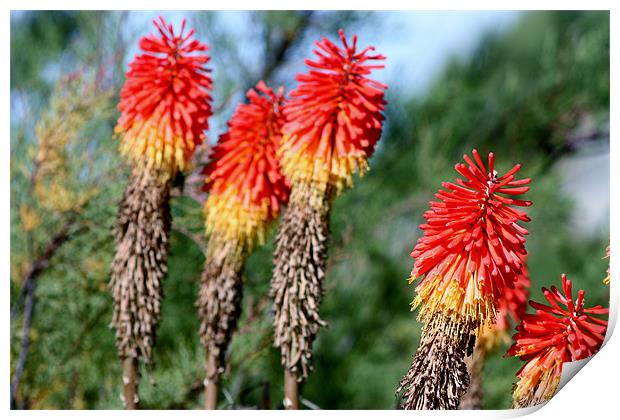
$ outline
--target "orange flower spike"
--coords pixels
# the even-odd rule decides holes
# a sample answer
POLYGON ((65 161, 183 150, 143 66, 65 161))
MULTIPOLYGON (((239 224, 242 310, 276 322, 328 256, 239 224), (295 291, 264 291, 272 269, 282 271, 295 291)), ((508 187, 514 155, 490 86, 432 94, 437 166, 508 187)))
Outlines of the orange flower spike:
POLYGON ((203 172, 206 176, 204 191, 210 191, 205 207, 207 233, 217 233, 226 239, 241 239, 250 245, 263 242, 268 224, 278 216, 282 205, 288 201, 289 187, 281 172, 275 152, 281 141, 283 88, 276 94, 261 81, 255 89, 250 89, 247 94, 250 103, 239 105, 228 123, 229 130, 221 136, 217 144, 213 149, 210 161, 203 172))
POLYGON ((418 294, 412 303, 413 308, 421 305, 420 318, 425 321, 434 313, 440 312, 464 321, 460 324, 476 327, 495 322, 495 314, 498 308, 498 300, 506 288, 513 289, 525 267, 526 252, 524 235, 529 232, 517 223, 530 221, 527 215, 511 206, 530 206, 531 202, 512 197, 528 192, 530 179, 514 179, 521 165, 515 166, 501 177, 495 170, 493 152, 488 155, 488 171, 485 167, 477 151, 473 150, 473 161, 465 154, 464 159, 467 164, 459 163, 454 167, 465 179, 457 178, 456 183, 444 182, 436 195, 439 200, 430 202, 430 209, 424 215, 427 222, 419 227, 424 231, 424 236, 419 239, 411 255, 415 260, 410 281, 423 277, 416 289, 418 294))
POLYGON ((279 151, 285 176, 293 183, 315 184, 320 190, 331 184, 338 193, 351 184, 354 172, 359 171, 362 176, 367 168, 367 160, 372 154, 382 132, 383 112, 385 107, 384 92, 387 86, 367 77, 373 69, 383 68, 383 65, 372 65, 367 62, 386 59, 382 55, 370 53, 375 47, 368 47, 357 53, 357 37, 353 35, 352 44, 348 43, 343 30, 339 34, 344 48, 340 48, 324 37, 315 44, 319 48, 313 51, 318 57, 317 61, 308 60, 304 61, 312 69, 306 74, 300 74, 295 79, 301 84, 292 91, 283 111, 287 121, 283 128, 283 142, 279 151))
POLYGON ((122 154, 134 162, 138 166, 156 170, 167 176, 174 176, 177 171, 188 169, 195 146, 201 144, 205 137, 204 133, 208 128, 208 119, 212 114, 210 93, 212 86, 209 70, 204 67, 210 59, 207 54, 208 46, 192 38, 194 29, 185 34, 186 21, 183 20, 180 33, 176 34, 172 26, 161 18, 153 22, 160 36, 150 35, 142 38, 139 45, 144 53, 136 56, 129 66, 125 83, 120 93, 120 102, 118 108, 121 113, 115 131, 121 138, 120 150, 122 154))

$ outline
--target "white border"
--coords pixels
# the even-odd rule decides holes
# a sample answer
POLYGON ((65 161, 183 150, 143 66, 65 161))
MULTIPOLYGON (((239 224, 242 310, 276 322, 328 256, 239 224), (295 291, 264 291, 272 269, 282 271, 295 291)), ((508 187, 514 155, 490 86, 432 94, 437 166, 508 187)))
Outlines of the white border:
MULTIPOLYGON (((217 9, 224 5, 228 10, 267 9, 278 9, 280 5, 297 9, 360 9, 373 10, 380 6, 388 10, 409 9, 412 4, 402 1, 384 0, 380 2, 363 0, 336 1, 330 0, 299 0, 294 3, 286 2, 260 2, 229 0, 224 3, 219 2, 178 0, 173 2, 160 0, 142 1, 117 0, 99 1, 69 0, 50 2, 29 0, 19 1, 8 0, 2 3, 5 10, 4 25, 0 25, 2 37, 2 52, 4 57, 1 111, 3 163, 0 167, 3 177, 2 190, 3 204, 1 210, 5 228, 1 239, 2 253, 0 264, 5 270, 5 287, 9 287, 9 235, 10 229, 9 194, 9 115, 10 105, 9 82, 10 17, 9 10, 30 9, 99 9, 174 10, 182 10, 217 9)), ((529 418, 540 419, 551 417, 569 418, 609 418, 615 407, 618 394, 620 339, 608 336, 607 345, 588 363, 586 368, 573 379, 541 410, 529 410, 429 412, 408 413, 400 411, 382 411, 380 415, 390 418, 402 418, 406 416, 443 418, 452 417, 476 419, 515 417, 535 411, 529 418)), ((416 10, 530 10, 567 9, 612 10, 611 45, 611 132, 613 137, 618 127, 618 82, 613 70, 618 71, 618 19, 617 2, 600 0, 578 1, 561 0, 481 1, 435 1, 416 1, 416 10)), ((5 362, 1 367, 4 384, 2 391, 2 404, 8 409, 10 371, 8 362, 10 358, 8 328, 3 329, 2 342, 5 362)), ((611 142, 611 209, 618 209, 618 183, 619 169, 613 163, 619 163, 618 148, 611 142)), ((237 411, 205 413, 200 411, 187 411, 173 415, 191 418, 244 418, 248 413, 237 411)), ((612 262, 612 273, 610 331, 615 325, 619 300, 618 290, 613 279, 619 277, 616 267, 612 262)), ((258 411, 251 414, 258 419, 276 416, 308 418, 317 414, 309 411, 290 412, 276 411, 258 411)), ((122 412, 90 411, 87 416, 95 418, 108 418, 110 414, 124 418, 142 415, 138 412, 122 412)), ((49 419, 71 417, 80 418, 85 414, 77 411, 47 411, 43 414, 49 419)), ((4 325, 9 326, 9 293, 2 293, 0 297, 0 307, 4 308, 2 316, 4 325)), ((612 218, 611 225, 612 250, 620 249, 617 221, 612 218)), ((371 411, 345 412, 359 419, 373 418, 378 414, 371 411)), ((40 415, 42 412, 25 411, 9 413, 14 418, 29 418, 40 415)), ((150 411, 147 416, 157 418, 167 418, 171 414, 163 411, 150 411)), ((330 417, 334 412, 325 411, 317 415, 330 417)))

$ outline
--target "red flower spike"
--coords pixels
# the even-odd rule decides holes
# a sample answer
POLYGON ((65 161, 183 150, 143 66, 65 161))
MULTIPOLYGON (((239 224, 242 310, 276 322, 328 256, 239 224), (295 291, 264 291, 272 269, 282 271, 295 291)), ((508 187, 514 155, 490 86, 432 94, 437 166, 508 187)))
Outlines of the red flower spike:
POLYGON ((120 94, 120 102, 118 108, 121 114, 115 129, 116 133, 122 134, 121 153, 133 160, 140 166, 161 170, 165 174, 174 175, 177 170, 183 170, 188 167, 196 145, 201 144, 205 137, 204 131, 208 129, 208 118, 212 115, 210 91, 213 85, 208 70, 204 66, 210 61, 207 54, 208 46, 192 38, 194 29, 185 34, 185 19, 182 23, 181 32, 177 35, 172 27, 161 18, 153 22, 160 36, 150 35, 142 38, 139 44, 144 53, 136 56, 129 65, 130 69, 126 74, 126 80, 120 94))
POLYGON ((514 289, 515 284, 524 271, 526 255, 524 235, 529 232, 517 223, 530 221, 527 215, 511 206, 530 206, 532 202, 518 199, 514 196, 528 192, 530 179, 514 179, 521 165, 516 165, 502 177, 494 170, 494 153, 488 155, 488 171, 485 167, 477 151, 473 150, 473 162, 468 155, 463 156, 466 164, 460 163, 454 167, 465 179, 457 178, 456 183, 444 182, 436 195, 439 200, 430 202, 430 209, 424 215, 427 222, 419 227, 425 232, 418 241, 411 255, 415 260, 411 281, 424 276, 416 290, 418 294, 412 303, 414 308, 423 304, 419 317, 426 321, 433 313, 440 312, 463 320, 462 324, 475 328, 494 321, 499 299, 507 289, 514 289))
POLYGON ((513 337, 515 342, 508 351, 507 355, 519 357, 527 363, 516 373, 519 380, 514 391, 515 401, 524 400, 535 391, 539 394, 545 393, 543 401, 549 399, 555 391, 561 375, 562 363, 579 360, 592 356, 599 350, 603 343, 608 321, 592 316, 608 314, 608 309, 597 306, 590 308, 584 308, 585 291, 581 290, 577 293, 577 299, 573 298, 571 281, 567 279, 566 275, 562 273, 562 292, 553 286, 550 290, 542 288, 544 295, 550 305, 545 305, 530 300, 530 305, 537 310, 535 314, 524 315, 521 323, 517 328, 517 332, 513 337))
POLYGON ((530 301, 530 305, 536 310, 536 314, 525 315, 514 336, 515 344, 507 351, 510 356, 519 356, 524 360, 528 360, 547 350, 548 347, 553 347, 562 361, 573 361, 583 359, 595 354, 602 345, 607 327, 607 321, 593 316, 608 314, 608 309, 600 306, 589 308, 584 308, 584 300, 585 292, 581 289, 577 294, 577 299, 573 298, 571 281, 567 279, 566 275, 562 273, 562 292, 554 286, 550 289, 542 288, 544 295, 550 305, 530 301))
POLYGON ((375 47, 369 47, 357 52, 357 37, 353 36, 350 44, 341 29, 339 34, 344 48, 340 48, 324 37, 314 45, 318 47, 314 52, 318 57, 316 61, 308 60, 304 61, 312 69, 306 74, 299 74, 296 79, 300 84, 290 95, 284 110, 286 122, 283 128, 284 138, 280 151, 283 172, 292 183, 316 184, 320 188, 324 188, 329 184, 334 186, 337 192, 352 184, 353 173, 358 170, 362 176, 367 168, 367 160, 372 154, 381 134, 385 103, 384 96, 385 85, 368 78, 373 69, 383 68, 383 65, 370 64, 371 61, 386 59, 382 55, 370 53, 375 47))
POLYGON ((266 224, 278 216, 282 205, 288 201, 289 187, 281 173, 275 152, 281 141, 283 88, 276 94, 261 81, 256 85, 256 90, 251 89, 247 92, 248 104, 240 104, 228 124, 229 130, 219 138, 218 144, 213 148, 210 161, 203 172, 206 176, 204 191, 211 191, 205 205, 207 232, 211 233, 216 231, 228 238, 243 238, 251 243, 263 241, 266 224))

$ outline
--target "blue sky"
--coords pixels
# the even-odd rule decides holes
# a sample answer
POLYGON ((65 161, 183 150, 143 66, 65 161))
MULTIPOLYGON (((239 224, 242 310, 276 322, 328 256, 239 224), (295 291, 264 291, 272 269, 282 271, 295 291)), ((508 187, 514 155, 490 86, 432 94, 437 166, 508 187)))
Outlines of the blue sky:
MULTIPOLYGON (((391 89, 397 89, 406 93, 423 94, 427 88, 449 59, 454 56, 465 57, 472 52, 482 37, 487 33, 508 30, 516 21, 521 13, 514 11, 389 11, 376 12, 378 18, 367 23, 361 22, 350 30, 359 33, 361 45, 373 44, 377 51, 388 57, 386 69, 374 75, 380 81, 388 83, 391 89)), ((147 11, 130 13, 129 34, 143 34, 152 30, 151 21, 160 15, 177 26, 184 17, 191 16, 192 12, 174 11, 147 11)), ((253 34, 247 32, 248 13, 241 11, 217 12, 218 20, 233 32, 237 32, 241 42, 249 46, 253 45, 253 34)), ((252 47, 242 50, 249 65, 256 63, 257 57, 252 47)), ((307 55, 311 52, 308 47, 307 55)))

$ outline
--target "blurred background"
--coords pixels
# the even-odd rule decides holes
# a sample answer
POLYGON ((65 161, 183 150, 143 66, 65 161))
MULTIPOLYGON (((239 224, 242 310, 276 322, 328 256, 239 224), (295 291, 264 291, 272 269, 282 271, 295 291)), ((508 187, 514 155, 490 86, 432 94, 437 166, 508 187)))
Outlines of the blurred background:
MULTIPOLYGON (((315 344, 315 370, 301 391, 304 408, 357 409, 395 409, 394 391, 418 344, 421 329, 409 307, 415 288, 407 280, 414 261, 408 256, 420 234, 417 227, 441 181, 455 179, 454 165, 475 147, 483 154, 494 151, 500 173, 521 162, 523 175, 532 177, 528 247, 533 299, 542 299, 541 286, 559 285, 561 272, 586 291, 586 303, 608 305, 608 287, 601 283, 609 262, 603 258, 609 239, 609 12, 356 12, 295 11, 247 12, 15 12, 11 12, 11 333, 12 406, 22 409, 121 408, 121 382, 111 322, 112 301, 106 286, 113 253, 112 226, 129 171, 119 158, 113 133, 119 89, 140 37, 154 31, 150 21, 160 14, 177 26, 186 17, 201 41, 209 43, 215 88, 209 142, 196 153, 196 169, 174 193, 171 254, 154 365, 142 371, 141 406, 154 409, 201 408, 204 352, 199 342, 195 302, 205 247, 201 211, 200 168, 245 91, 261 80, 292 89, 296 72, 305 71, 303 59, 311 56, 312 43, 323 35, 336 40, 339 27, 388 57, 385 69, 374 71, 373 77, 389 85, 384 133, 367 176, 337 200, 332 215, 332 237, 322 314, 329 326, 321 331, 315 344)), ((282 374, 278 352, 271 344, 271 304, 268 296, 273 238, 247 262, 242 321, 229 352, 230 370, 224 376, 221 408, 282 408, 282 374)), ((512 382, 521 362, 504 357, 507 342, 489 358, 484 371, 484 408, 510 408, 512 382)))

